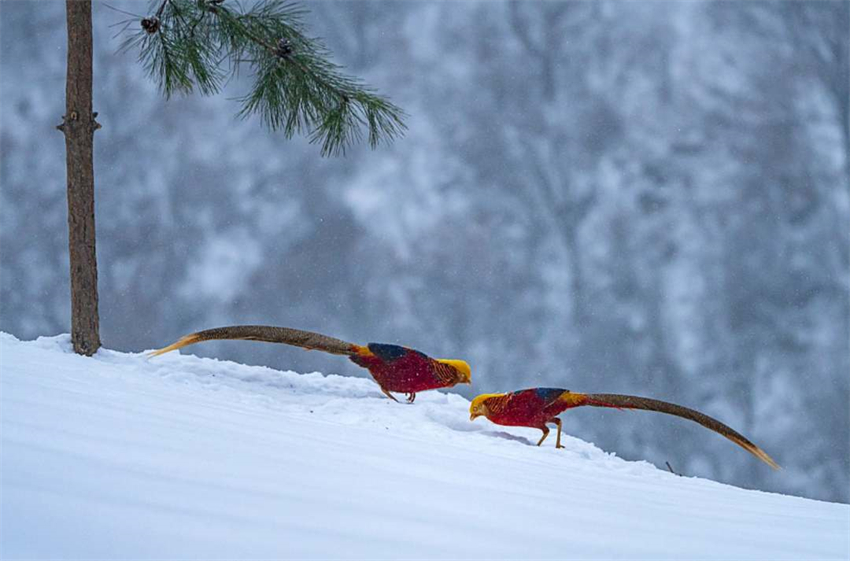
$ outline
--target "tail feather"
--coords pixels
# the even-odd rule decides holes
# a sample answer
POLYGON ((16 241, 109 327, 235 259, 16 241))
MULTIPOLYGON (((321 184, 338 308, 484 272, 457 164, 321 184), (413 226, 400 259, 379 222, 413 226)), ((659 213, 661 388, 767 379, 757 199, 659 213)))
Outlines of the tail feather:
POLYGON ((200 342, 212 340, 247 340, 286 344, 300 347, 310 350, 319 350, 333 354, 350 356, 358 353, 359 346, 338 339, 313 332, 283 327, 249 325, 245 326, 232 326, 216 328, 201 331, 184 336, 174 343, 168 346, 150 353, 150 358, 200 342))
POLYGON ((201 341, 198 333, 194 333, 181 338, 177 341, 168 346, 149 353, 148 357, 155 357, 184 347, 201 341))
POLYGON ((713 418, 698 411, 664 401, 628 395, 608 394, 585 394, 585 402, 581 404, 599 407, 609 407, 621 409, 634 409, 654 411, 677 416, 691 420, 727 438, 773 468, 777 469, 781 468, 769 455, 745 437, 730 427, 713 418))

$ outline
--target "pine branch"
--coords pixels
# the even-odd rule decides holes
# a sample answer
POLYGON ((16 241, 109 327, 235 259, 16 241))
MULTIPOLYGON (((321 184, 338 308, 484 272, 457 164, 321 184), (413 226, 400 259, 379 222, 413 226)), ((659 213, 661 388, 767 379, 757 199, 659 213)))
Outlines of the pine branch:
POLYGON ((250 69, 254 81, 248 93, 239 99, 242 106, 237 115, 244 118, 256 114, 271 130, 282 130, 288 139, 297 133, 307 135, 312 143, 320 144, 322 155, 344 153, 348 146, 362 139, 364 126, 368 132, 367 140, 373 148, 382 142, 389 142, 404 133, 403 111, 359 81, 342 73, 340 67, 329 60, 330 54, 320 40, 307 36, 303 23, 305 12, 301 7, 282 0, 260 0, 247 9, 234 0, 157 0, 154 14, 141 20, 141 28, 125 40, 122 49, 139 49, 139 60, 167 97, 177 92, 187 94, 196 89, 205 95, 219 93, 227 76, 236 74, 244 64, 250 69))

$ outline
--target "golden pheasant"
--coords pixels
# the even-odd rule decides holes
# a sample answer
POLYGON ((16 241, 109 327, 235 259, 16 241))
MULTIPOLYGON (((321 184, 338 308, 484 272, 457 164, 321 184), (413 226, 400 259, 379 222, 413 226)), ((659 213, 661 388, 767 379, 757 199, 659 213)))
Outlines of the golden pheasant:
POLYGON ((417 392, 434 389, 450 387, 460 383, 471 384, 471 371, 469 365, 463 360, 434 359, 419 351, 398 345, 371 343, 361 346, 317 333, 284 327, 260 326, 230 326, 201 331, 187 335, 165 348, 152 352, 149 356, 156 356, 200 342, 212 340, 248 340, 287 344, 311 350, 318 350, 333 354, 348 356, 351 361, 368 370, 385 395, 394 400, 399 401, 389 392, 406 393, 408 402, 413 403, 417 392))
POLYGON ((537 445, 540 446, 549 434, 548 423, 555 424, 558 430, 556 448, 563 448, 560 442, 562 421, 556 416, 568 409, 585 405, 623 409, 637 409, 655 411, 677 416, 694 421, 707 428, 720 434, 746 450, 776 470, 780 467, 764 451, 733 429, 711 417, 691 409, 659 400, 627 395, 607 394, 582 394, 556 388, 534 388, 509 393, 487 394, 480 395, 474 398, 470 406, 470 421, 482 415, 498 425, 531 427, 541 430, 543 434, 537 445))

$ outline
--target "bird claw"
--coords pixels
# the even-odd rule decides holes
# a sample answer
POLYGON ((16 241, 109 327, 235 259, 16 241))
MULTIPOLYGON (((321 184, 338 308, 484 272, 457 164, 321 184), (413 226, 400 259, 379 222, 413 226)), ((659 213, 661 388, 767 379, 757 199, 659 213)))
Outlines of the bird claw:
POLYGON ((416 397, 416 393, 412 392, 406 394, 407 398, 407 403, 408 403, 412 404, 414 401, 416 397))
POLYGON ((387 390, 383 388, 381 388, 381 391, 388 397, 392 400, 396 402, 398 402, 398 400, 387 390))

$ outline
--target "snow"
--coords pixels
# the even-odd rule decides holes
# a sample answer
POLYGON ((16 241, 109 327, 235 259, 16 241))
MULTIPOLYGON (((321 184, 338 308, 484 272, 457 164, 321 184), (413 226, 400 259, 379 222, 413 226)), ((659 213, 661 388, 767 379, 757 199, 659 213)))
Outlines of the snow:
POLYGON ((468 422, 468 400, 450 393, 424 392, 413 405, 390 403, 369 379, 286 372, 173 353, 156 358, 104 350, 91 359, 72 354, 67 335, 24 342, 0 333, 0 397, 2 408, 2 558, 458 558, 847 559, 850 554, 850 506, 736 488, 707 480, 674 476, 643 462, 626 462, 576 438, 564 437, 565 450, 535 446, 537 431, 497 427, 483 420, 468 422))

